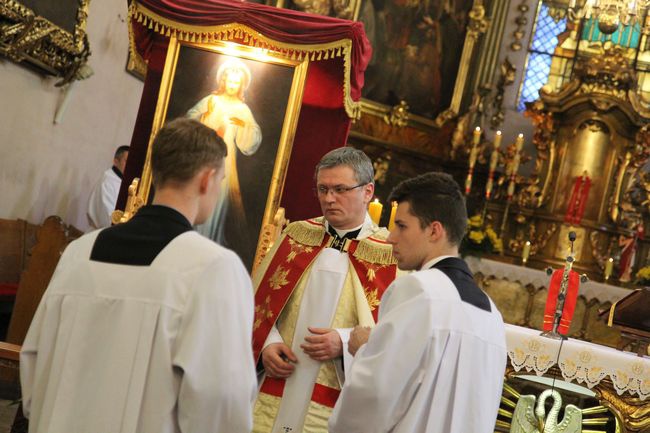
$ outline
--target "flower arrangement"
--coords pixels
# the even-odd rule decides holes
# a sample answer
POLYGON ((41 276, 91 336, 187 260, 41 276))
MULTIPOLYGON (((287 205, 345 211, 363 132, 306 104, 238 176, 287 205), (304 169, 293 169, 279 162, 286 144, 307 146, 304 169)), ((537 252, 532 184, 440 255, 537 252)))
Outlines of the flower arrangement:
POLYGON ((636 274, 635 282, 637 285, 644 286, 650 286, 650 266, 645 266, 641 268, 640 268, 636 274))
POLYGON ((475 215, 468 219, 467 233, 461 244, 461 251, 462 255, 474 255, 484 253, 501 253, 503 250, 503 243, 501 238, 497 234, 490 224, 485 225, 481 215, 475 215))

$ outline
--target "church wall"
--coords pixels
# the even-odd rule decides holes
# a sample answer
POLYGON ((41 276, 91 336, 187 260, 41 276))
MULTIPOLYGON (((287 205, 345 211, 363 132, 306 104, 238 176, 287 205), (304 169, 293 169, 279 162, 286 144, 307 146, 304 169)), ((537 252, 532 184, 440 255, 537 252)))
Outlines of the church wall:
POLYGON ((0 61, 0 173, 0 218, 11 219, 20 218, 39 225, 48 215, 58 215, 67 223, 87 231, 86 207, 90 192, 104 170, 111 167, 113 152, 118 145, 129 145, 141 94, 143 83, 126 72, 125 67, 128 53, 127 4, 124 0, 92 0, 90 4, 87 28, 91 51, 89 64, 95 73, 88 79, 74 83, 64 117, 60 124, 53 123, 56 110, 62 99, 62 91, 54 85, 59 79, 44 76, 4 59, 0 61))

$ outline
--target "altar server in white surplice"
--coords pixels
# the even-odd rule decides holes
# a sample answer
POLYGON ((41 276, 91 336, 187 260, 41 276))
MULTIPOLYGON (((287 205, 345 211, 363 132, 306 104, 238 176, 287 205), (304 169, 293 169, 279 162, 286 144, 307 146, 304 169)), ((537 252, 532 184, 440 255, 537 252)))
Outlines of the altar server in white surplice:
POLYGON ((251 345, 253 314, 252 284, 243 265, 235 254, 193 231, 191 226, 208 218, 214 207, 222 179, 226 146, 213 130, 194 120, 182 119, 171 122, 160 131, 153 144, 151 161, 156 192, 152 205, 143 207, 129 222, 87 234, 67 247, 35 315, 21 352, 21 378, 24 411, 30 420, 29 433, 93 432, 132 433, 249 432, 252 427, 252 406, 256 393, 256 380, 251 345))
POLYGON ((499 404, 506 361, 506 347, 503 321, 493 302, 475 283, 465 262, 458 257, 458 247, 465 232, 467 218, 464 199, 456 182, 447 174, 429 173, 400 183, 393 192, 391 200, 399 202, 394 228, 388 239, 401 269, 418 271, 396 279, 387 289, 380 306, 379 321, 364 345, 369 330, 356 328, 349 341, 349 350, 356 353, 350 371, 346 372, 346 381, 329 423, 330 433, 493 433, 499 404))

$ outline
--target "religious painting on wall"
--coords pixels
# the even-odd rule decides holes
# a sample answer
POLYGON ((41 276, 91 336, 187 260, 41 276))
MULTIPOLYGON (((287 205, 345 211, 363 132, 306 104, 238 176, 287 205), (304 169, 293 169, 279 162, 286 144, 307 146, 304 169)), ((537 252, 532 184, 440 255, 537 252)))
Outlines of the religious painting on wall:
POLYGON ((181 42, 172 37, 163 76, 152 135, 167 121, 180 117, 193 118, 214 129, 227 145, 228 153, 225 163, 225 176, 220 197, 213 214, 207 222, 197 227, 199 232, 238 253, 250 271, 258 246, 259 235, 265 224, 269 224, 278 209, 299 112, 307 67, 307 60, 298 61, 272 55, 260 49, 231 43, 198 44, 181 42))
POLYGON ((469 20, 469 13, 475 0, 362 0, 358 20, 364 23, 365 30, 373 48, 373 56, 366 72, 362 96, 377 103, 394 106, 404 99, 409 107, 409 112, 432 119, 450 107, 455 88, 469 20))

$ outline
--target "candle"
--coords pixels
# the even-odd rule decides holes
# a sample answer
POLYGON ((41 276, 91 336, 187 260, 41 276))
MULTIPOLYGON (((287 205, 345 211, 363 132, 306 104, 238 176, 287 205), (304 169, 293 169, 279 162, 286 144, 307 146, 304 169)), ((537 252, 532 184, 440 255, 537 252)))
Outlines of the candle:
POLYGON ((481 128, 477 126, 474 131, 473 134, 473 143, 474 145, 478 145, 480 143, 481 133, 481 128))
POLYGON ((388 229, 389 231, 393 231, 395 223, 395 217, 398 204, 396 201, 392 201, 390 216, 389 220, 388 229))
POLYGON ((369 204, 368 211, 369 214, 374 223, 378 225, 379 223, 383 207, 383 205, 378 201, 380 200, 376 199, 374 201, 369 204))
POLYGON ((607 261, 605 267, 604 273, 604 277, 605 281, 609 281, 608 280, 612 274, 613 268, 613 258, 610 257, 607 261))
POLYGON ((530 241, 526 241, 526 242, 524 245, 522 253, 522 261, 524 265, 526 264, 530 254, 531 247, 531 243, 530 241))
POLYGON ((518 154, 521 150, 522 150, 524 142, 524 137, 522 133, 520 133, 517 138, 516 141, 516 150, 518 154))
POLYGON ((498 130, 495 135, 494 142, 494 148, 497 149, 500 147, 502 139, 502 132, 499 130, 498 130))

